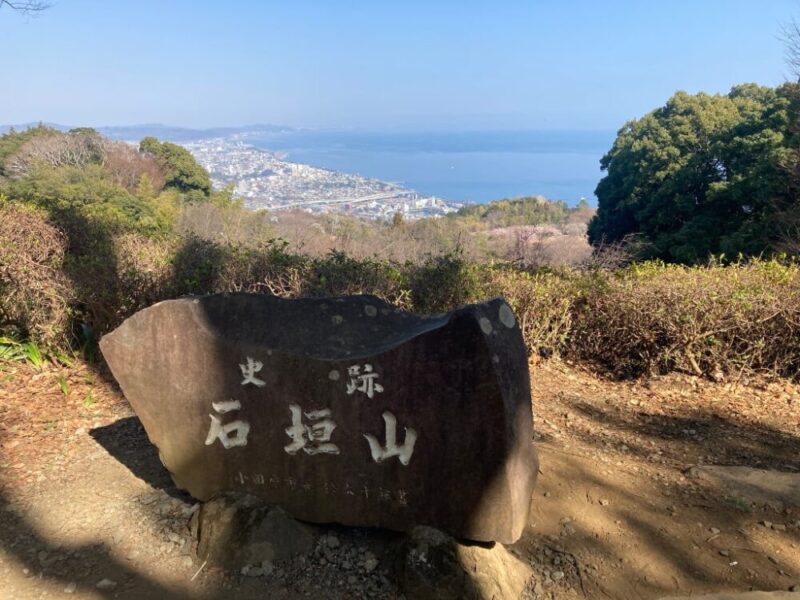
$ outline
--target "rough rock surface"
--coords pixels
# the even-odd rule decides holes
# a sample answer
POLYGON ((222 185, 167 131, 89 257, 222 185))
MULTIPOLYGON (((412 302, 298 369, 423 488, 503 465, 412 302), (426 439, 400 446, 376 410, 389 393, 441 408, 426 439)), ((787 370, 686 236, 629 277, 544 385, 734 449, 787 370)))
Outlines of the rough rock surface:
POLYGON ((508 552, 502 544, 467 545, 456 542, 453 538, 433 528, 421 526, 414 529, 408 536, 404 544, 397 573, 399 586, 408 597, 417 600, 459 600, 463 599, 490 600, 519 599, 532 575, 531 569, 508 552))
POLYGON ((301 520, 406 530, 423 523, 467 540, 516 542, 525 527, 538 463, 532 441, 530 386, 525 347, 512 310, 501 298, 431 317, 415 317, 371 296, 289 300, 262 295, 222 294, 161 302, 134 315, 100 342, 103 354, 177 485, 204 501, 225 490, 248 493, 285 508, 301 520))
POLYGON ((244 566, 265 564, 277 560, 285 560, 308 552, 313 548, 314 538, 310 527, 300 523, 279 507, 269 506, 251 495, 228 494, 219 496, 201 505, 192 517, 191 524, 192 534, 195 541, 194 554, 198 562, 238 571, 244 566))

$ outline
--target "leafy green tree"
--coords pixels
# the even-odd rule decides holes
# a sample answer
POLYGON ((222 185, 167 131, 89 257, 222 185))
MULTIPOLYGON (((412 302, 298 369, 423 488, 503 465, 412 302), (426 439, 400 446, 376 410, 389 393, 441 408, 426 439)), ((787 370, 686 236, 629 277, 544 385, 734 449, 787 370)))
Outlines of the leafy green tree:
POLYGON ((637 120, 630 121, 620 130, 611 150, 601 159, 601 167, 608 172, 597 186, 598 210, 588 229, 590 242, 595 245, 619 241, 635 233, 644 244, 646 256, 684 263, 702 262, 712 255, 760 254, 774 250, 774 222, 781 208, 795 201, 787 194, 785 164, 789 156, 790 84, 775 89, 746 84, 734 87, 728 95, 688 94, 679 91, 662 107, 637 120))
POLYGON ((146 137, 140 141, 140 151, 160 159, 166 171, 166 187, 175 189, 188 195, 186 200, 195 201, 202 201, 208 199, 212 190, 211 180, 207 171, 197 163, 193 156, 188 150, 176 144, 168 142, 160 142, 156 137, 146 137))

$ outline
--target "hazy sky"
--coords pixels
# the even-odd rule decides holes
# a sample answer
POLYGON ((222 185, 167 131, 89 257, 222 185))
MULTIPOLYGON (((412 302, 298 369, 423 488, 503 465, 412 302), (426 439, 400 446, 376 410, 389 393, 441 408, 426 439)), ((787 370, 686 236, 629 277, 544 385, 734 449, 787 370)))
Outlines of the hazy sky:
POLYGON ((191 126, 233 125, 259 122, 311 127, 381 129, 613 129, 663 103, 675 90, 725 92, 735 83, 779 84, 787 75, 779 33, 782 24, 800 15, 798 0, 542 1, 397 0, 311 1, 55 0, 54 6, 34 19, 0 8, 0 124, 45 120, 71 125, 109 125, 154 122, 191 126))

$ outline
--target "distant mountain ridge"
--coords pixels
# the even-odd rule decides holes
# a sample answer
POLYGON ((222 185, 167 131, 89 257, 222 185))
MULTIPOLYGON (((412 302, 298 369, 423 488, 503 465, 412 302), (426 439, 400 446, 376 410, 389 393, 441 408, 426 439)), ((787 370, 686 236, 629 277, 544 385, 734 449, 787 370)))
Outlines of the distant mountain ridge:
MULTIPOLYGON (((279 133, 296 131, 292 128, 278 125, 266 124, 260 124, 232 127, 218 127, 197 129, 171 126, 154 123, 125 126, 106 126, 94 127, 98 132, 110 139, 128 141, 138 141, 147 136, 153 136, 165 141, 182 142, 193 141, 238 135, 255 135, 267 133, 279 133)), ((10 125, 0 125, 0 134, 6 133, 11 129, 22 130, 39 125, 38 121, 24 124, 10 125)), ((61 131, 67 131, 76 127, 53 123, 43 122, 42 125, 61 131)))

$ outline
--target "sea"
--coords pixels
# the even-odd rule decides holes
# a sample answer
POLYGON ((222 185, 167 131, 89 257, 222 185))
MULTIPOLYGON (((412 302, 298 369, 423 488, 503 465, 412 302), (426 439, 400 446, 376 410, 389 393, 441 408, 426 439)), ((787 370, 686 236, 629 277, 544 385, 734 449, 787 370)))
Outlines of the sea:
POLYGON ((292 161, 396 183, 425 195, 463 203, 481 203, 504 198, 541 195, 553 200, 562 200, 572 207, 584 198, 593 206, 596 202, 594 191, 603 173, 600 168, 600 158, 611 148, 616 132, 580 131, 532 131, 442 132, 430 133, 296 130, 261 134, 246 141, 259 148, 282 153, 292 161))

